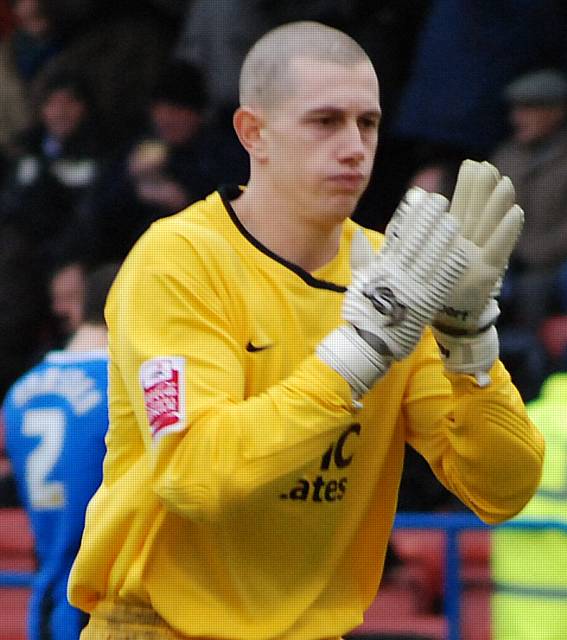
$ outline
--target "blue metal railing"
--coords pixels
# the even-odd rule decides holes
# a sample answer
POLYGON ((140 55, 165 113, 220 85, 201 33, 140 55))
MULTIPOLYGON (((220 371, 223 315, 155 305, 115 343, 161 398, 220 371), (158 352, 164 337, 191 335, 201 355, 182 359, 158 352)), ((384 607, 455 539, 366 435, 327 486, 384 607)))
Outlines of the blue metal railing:
MULTIPOLYGON (((460 640, 460 610, 461 588, 460 571, 459 536, 463 530, 488 529, 495 528, 487 525, 475 516, 471 514, 445 513, 400 513, 395 517, 394 529, 424 529, 445 531, 446 537, 445 557, 444 605, 444 613, 447 619, 448 629, 447 640, 460 640)), ((567 523, 554 520, 542 520, 519 518, 499 525, 498 528, 520 529, 527 530, 559 530, 567 533, 567 523)))
MULTIPOLYGON (((396 516, 394 524, 394 529, 415 529, 440 530, 445 532, 446 538, 445 554, 444 607, 444 613, 447 619, 448 629, 447 640, 460 640, 460 608, 461 590, 459 540, 460 533, 465 530, 486 529, 493 529, 472 514, 446 513, 401 513, 396 516)), ((542 520, 520 518, 497 526, 501 528, 532 530, 558 530, 567 533, 567 523, 554 520, 542 520)), ((31 587, 34 576, 34 572, 22 572, 0 571, 0 587, 31 587)))
POLYGON ((35 573, 33 572, 0 571, 0 587, 18 587, 31 588, 35 573))

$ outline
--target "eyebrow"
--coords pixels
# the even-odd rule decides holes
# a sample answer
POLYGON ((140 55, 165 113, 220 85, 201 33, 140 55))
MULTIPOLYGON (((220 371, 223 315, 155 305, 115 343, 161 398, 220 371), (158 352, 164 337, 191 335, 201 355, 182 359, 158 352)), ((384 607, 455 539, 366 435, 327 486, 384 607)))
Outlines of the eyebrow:
MULTIPOLYGON (((330 105, 326 106, 317 107, 306 112, 304 115, 306 118, 318 115, 330 115, 328 114, 334 115, 341 116, 345 114, 346 110, 335 107, 330 105)), ((372 117, 378 120, 382 117, 382 113, 380 109, 371 109, 359 114, 359 117, 372 117)))

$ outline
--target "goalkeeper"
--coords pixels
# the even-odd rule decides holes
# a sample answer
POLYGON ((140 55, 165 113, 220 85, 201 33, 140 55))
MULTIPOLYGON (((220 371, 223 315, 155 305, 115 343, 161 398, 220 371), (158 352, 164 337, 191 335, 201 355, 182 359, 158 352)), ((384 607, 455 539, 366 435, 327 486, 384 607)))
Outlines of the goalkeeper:
POLYGON ((377 590, 394 515, 406 441, 426 458, 439 480, 484 520, 494 524, 515 515, 535 492, 542 466, 543 443, 498 357, 496 294, 523 220, 511 183, 486 163, 464 163, 451 204, 439 195, 412 189, 394 215, 384 236, 358 227, 349 217, 367 184, 376 152, 380 114, 378 81, 366 54, 350 37, 329 27, 310 22, 284 25, 263 36, 249 52, 240 75, 241 106, 234 115, 235 130, 250 157, 251 173, 247 188, 224 188, 176 215, 155 223, 131 251, 110 293, 106 309, 110 346, 110 420, 103 483, 89 506, 82 544, 69 581, 70 603, 92 614, 81 640, 172 638, 254 640, 336 640, 360 623, 377 590))

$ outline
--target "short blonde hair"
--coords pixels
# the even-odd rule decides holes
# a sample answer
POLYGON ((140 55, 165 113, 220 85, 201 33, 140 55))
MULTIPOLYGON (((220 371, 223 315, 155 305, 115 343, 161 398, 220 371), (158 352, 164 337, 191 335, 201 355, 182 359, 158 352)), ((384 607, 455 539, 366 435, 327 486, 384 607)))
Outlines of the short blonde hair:
POLYGON ((366 61, 370 63, 369 57, 361 46, 349 36, 341 31, 314 21, 301 21, 286 24, 269 31, 256 42, 248 53, 242 65, 239 84, 240 104, 268 108, 289 96, 293 90, 293 79, 288 72, 291 62, 296 58, 300 57, 349 66, 366 61))

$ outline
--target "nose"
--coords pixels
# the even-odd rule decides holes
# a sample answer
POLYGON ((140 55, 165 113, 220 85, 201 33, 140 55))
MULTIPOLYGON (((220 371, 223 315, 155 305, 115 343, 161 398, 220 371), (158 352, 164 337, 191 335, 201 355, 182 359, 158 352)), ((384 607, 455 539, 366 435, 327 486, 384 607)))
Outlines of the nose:
POLYGON ((349 164, 356 165, 363 161, 366 155, 366 149, 360 128, 356 122, 350 122, 345 125, 339 148, 339 160, 349 164))

